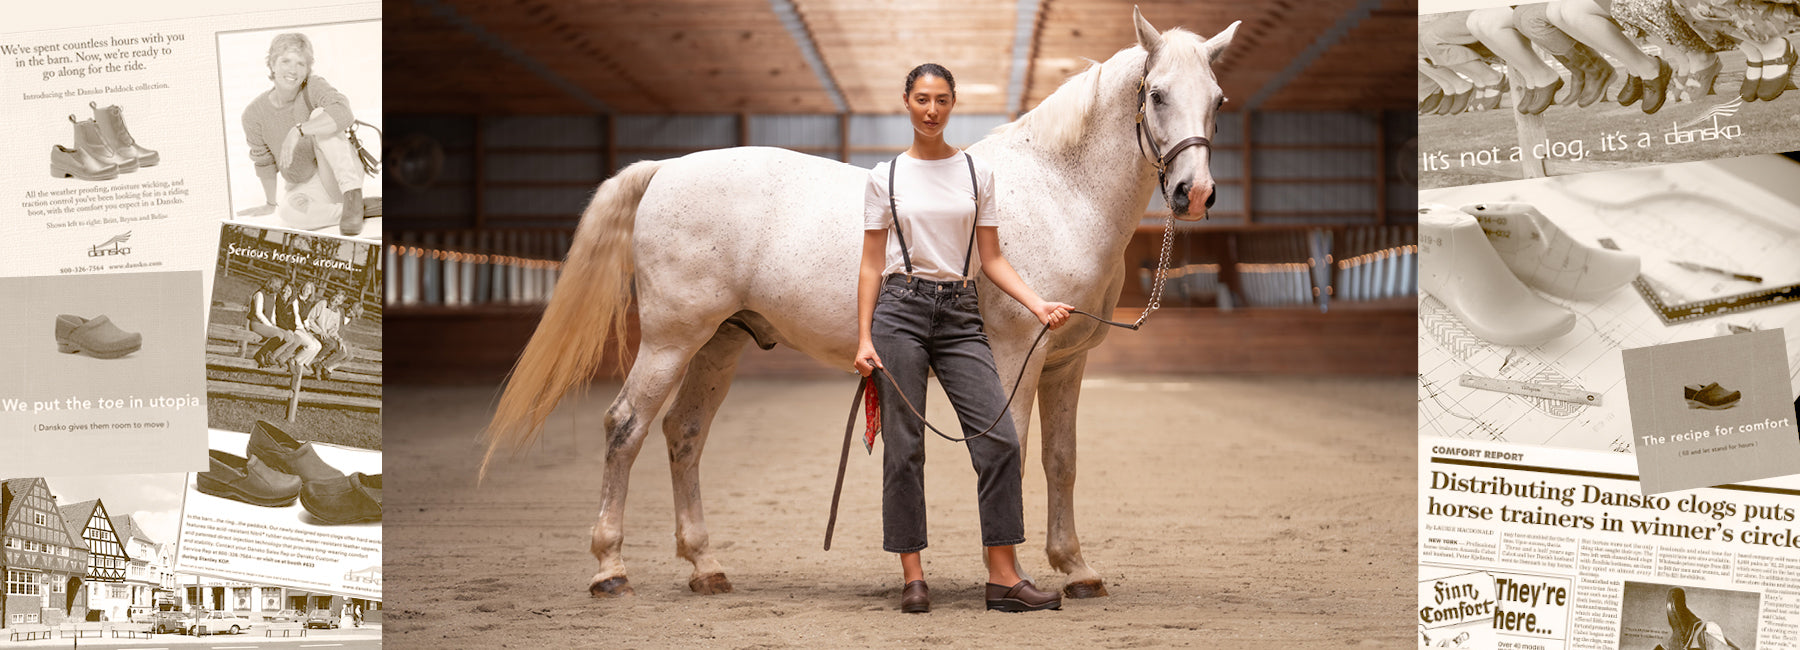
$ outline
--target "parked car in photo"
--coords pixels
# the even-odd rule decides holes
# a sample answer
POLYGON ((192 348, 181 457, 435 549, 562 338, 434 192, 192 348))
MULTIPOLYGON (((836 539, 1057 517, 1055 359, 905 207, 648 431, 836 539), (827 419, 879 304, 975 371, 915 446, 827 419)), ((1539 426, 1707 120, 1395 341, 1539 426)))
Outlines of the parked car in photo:
POLYGON ((301 610, 293 609, 285 609, 266 616, 266 622, 273 623, 304 622, 307 617, 307 613, 301 610))
POLYGON ((337 614, 329 610, 315 610, 308 617, 306 621, 306 627, 309 629, 336 629, 340 627, 340 620, 337 614))
POLYGON ((219 611, 210 611, 202 614, 198 619, 190 618, 184 621, 189 626, 183 633, 194 634, 196 629, 203 626, 209 634, 238 634, 249 631, 253 623, 247 618, 229 612, 219 611))
POLYGON ((188 613, 176 611, 158 611, 147 614, 141 622, 153 624, 152 631, 157 634, 184 633, 188 623, 192 618, 188 613))

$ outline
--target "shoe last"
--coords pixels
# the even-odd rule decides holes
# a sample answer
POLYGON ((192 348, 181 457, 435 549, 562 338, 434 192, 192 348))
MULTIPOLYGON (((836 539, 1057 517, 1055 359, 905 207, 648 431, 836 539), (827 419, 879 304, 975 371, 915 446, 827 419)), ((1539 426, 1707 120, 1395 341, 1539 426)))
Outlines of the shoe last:
POLYGON ((1482 203, 1463 206, 1460 210, 1475 217, 1501 259, 1525 284, 1553 295, 1574 300, 1586 300, 1606 295, 1633 281, 1640 272, 1640 259, 1634 254, 1588 246, 1571 237, 1532 205, 1524 203, 1482 203))
POLYGON ((1421 206, 1418 236, 1420 255, 1420 290, 1439 299, 1476 335, 1493 343, 1505 345, 1534 345, 1568 334, 1576 324, 1574 314, 1536 295, 1503 262, 1474 216, 1445 206, 1421 206))

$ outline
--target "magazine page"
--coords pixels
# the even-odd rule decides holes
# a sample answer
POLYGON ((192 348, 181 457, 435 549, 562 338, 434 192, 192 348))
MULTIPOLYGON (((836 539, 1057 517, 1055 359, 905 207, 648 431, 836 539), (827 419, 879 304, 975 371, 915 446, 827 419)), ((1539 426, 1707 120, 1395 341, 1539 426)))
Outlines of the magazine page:
POLYGON ((1793 521, 1800 506, 1800 288, 1800 165, 1792 159, 1800 137, 1793 120, 1795 54, 1789 34, 1800 21, 1793 5, 1777 3, 1427 0, 1419 6, 1420 189, 1418 642, 1421 648, 1800 648, 1800 541, 1793 521))
POLYGON ((1796 21, 1790 4, 1755 2, 1541 2, 1517 4, 1475 0, 1425 0, 1419 3, 1418 56, 1420 112, 1418 145, 1420 189, 1427 189, 1800 150, 1800 130, 1791 121, 1797 97, 1791 93, 1795 49, 1784 36, 1796 21))
POLYGON ((1795 520, 1800 479, 1793 477, 1644 496, 1629 455, 1488 441, 1420 439, 1419 631, 1421 647, 1514 648, 1800 648, 1800 529, 1795 520))
POLYGON ((10 150, 0 161, 0 479, 0 537, 8 592, 0 601, 0 639, 27 644, 62 639, 168 645, 154 635, 248 634, 333 645, 379 644, 381 614, 380 262, 381 214, 380 2, 182 0, 178 2, 10 6, 0 30, 0 139, 10 150), (251 300, 277 276, 294 292, 285 299, 251 300))
POLYGON ((376 600, 381 593, 381 330, 379 319, 382 279, 379 245, 362 240, 229 223, 222 226, 206 338, 207 392, 210 406, 209 471, 189 475, 177 563, 180 570, 239 581, 276 584, 376 600))
POLYGON ((69 475, 203 469, 203 459, 191 452, 203 444, 206 415, 204 376, 194 361, 201 352, 201 341, 192 334, 202 325, 191 306, 200 300, 201 274, 197 271, 0 278, 0 347, 0 453, 0 471, 7 475, 48 468, 69 475))

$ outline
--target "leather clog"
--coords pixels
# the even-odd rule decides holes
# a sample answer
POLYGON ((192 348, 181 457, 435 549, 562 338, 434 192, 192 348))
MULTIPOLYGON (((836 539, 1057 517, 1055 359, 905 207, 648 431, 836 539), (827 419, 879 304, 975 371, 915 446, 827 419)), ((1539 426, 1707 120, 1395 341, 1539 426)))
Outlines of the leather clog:
POLYGON ((282 472, 299 476, 304 483, 343 479, 344 474, 321 459, 310 442, 300 443, 269 421, 259 420, 254 426, 247 444, 248 455, 258 458, 271 467, 282 472))
POLYGON ((1017 612, 1061 609, 1061 595, 1054 592, 1046 592, 1039 590, 1028 580, 1023 580, 1010 587, 993 583, 986 583, 986 609, 1008 612, 1017 612))
POLYGON ((300 500, 304 508, 316 518, 328 524, 344 524, 378 522, 382 520, 382 476, 353 473, 349 476, 327 481, 307 481, 300 490, 300 500))
POLYGON ((99 316, 93 319, 87 319, 77 316, 64 314, 58 316, 55 325, 55 336, 59 351, 70 354, 83 353, 96 358, 111 359, 125 356, 140 349, 142 345, 141 334, 124 331, 113 324, 107 316, 99 316))
POLYGON ((137 167, 149 167, 158 164, 160 157, 157 151, 144 148, 137 143, 125 125, 121 109, 116 105, 105 107, 98 107, 96 102, 90 102, 90 107, 94 112, 101 136, 106 145, 121 156, 134 159, 137 167))
POLYGON ((299 477, 275 470, 253 456, 248 458, 240 457, 225 451, 210 450, 210 470, 197 475, 196 481, 198 492, 264 507, 277 507, 291 505, 298 497, 303 484, 299 477))
POLYGON ((1560 76, 1552 82, 1543 86, 1533 87, 1527 87, 1519 103, 1515 108, 1520 114, 1531 115, 1540 114, 1554 103, 1554 97, 1566 84, 1560 76))
POLYGON ((1641 78, 1628 73, 1615 100, 1622 106, 1628 106, 1640 100, 1643 96, 1643 83, 1641 78))
POLYGON ((1673 69, 1667 61, 1659 57, 1654 57, 1659 67, 1658 77, 1643 80, 1643 95, 1640 107, 1644 114, 1654 114, 1662 107, 1667 98, 1669 85, 1674 76, 1673 69))
POLYGON ((1695 390, 1693 385, 1684 387, 1684 394, 1689 409, 1722 410, 1733 408, 1737 405, 1741 398, 1741 391, 1728 391, 1715 382, 1695 390))
POLYGON ((928 613, 930 609, 929 591, 925 580, 915 580, 906 584, 902 592, 901 604, 900 608, 903 613, 928 613))
POLYGON ((1418 103, 1418 114, 1423 115, 1435 112, 1436 109, 1443 100, 1445 96, 1441 89, 1433 91, 1418 103))

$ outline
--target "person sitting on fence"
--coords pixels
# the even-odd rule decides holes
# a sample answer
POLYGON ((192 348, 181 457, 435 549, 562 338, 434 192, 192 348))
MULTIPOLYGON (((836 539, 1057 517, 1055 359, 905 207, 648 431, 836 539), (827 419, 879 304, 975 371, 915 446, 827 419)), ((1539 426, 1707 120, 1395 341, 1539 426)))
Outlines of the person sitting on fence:
POLYGON ((321 341, 307 329, 304 317, 317 292, 317 284, 311 279, 300 282, 301 290, 293 298, 290 304, 284 304, 278 316, 278 323, 285 329, 291 330, 299 341, 296 355, 291 361, 303 372, 317 356, 322 348, 321 341))
POLYGON ((325 300, 317 301, 307 316, 304 327, 321 343, 321 351, 311 368, 311 373, 320 379, 329 380, 332 372, 348 359, 349 355, 341 334, 341 329, 346 321, 343 312, 346 295, 343 291, 333 291, 325 300))
POLYGON ((277 365, 274 359, 290 353, 299 343, 290 330, 284 329, 278 324, 279 305, 290 295, 291 287, 283 277, 273 275, 251 296, 247 326, 252 332, 265 337, 261 346, 253 356, 259 367, 277 365))
POLYGON ((301 285, 299 280, 289 282, 286 289, 281 294, 274 318, 276 326, 287 332, 293 343, 268 356, 269 363, 278 366, 286 366, 292 363, 303 369, 314 359, 321 349, 321 344, 313 335, 306 331, 301 313, 301 297, 295 293, 294 287, 301 285))

